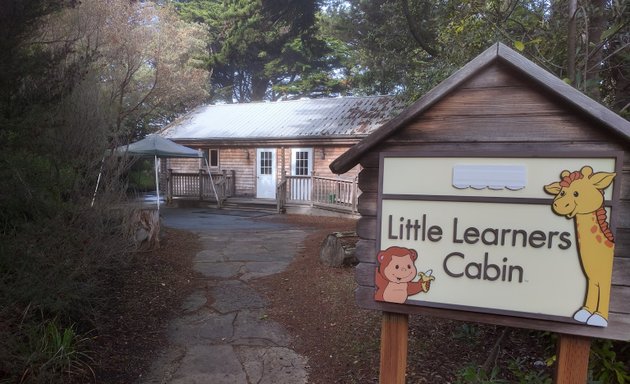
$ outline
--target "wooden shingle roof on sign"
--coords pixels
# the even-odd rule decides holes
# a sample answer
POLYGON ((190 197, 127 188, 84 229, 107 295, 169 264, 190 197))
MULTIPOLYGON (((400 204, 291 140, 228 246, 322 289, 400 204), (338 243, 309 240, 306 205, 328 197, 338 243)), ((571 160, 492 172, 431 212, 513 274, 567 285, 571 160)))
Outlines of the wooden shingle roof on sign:
POLYGON ((496 43, 430 91, 394 118, 388 121, 331 163, 330 168, 335 174, 343 174, 359 163, 363 155, 395 133, 398 129, 404 126, 430 108, 447 95, 490 65, 498 61, 508 66, 531 81, 549 94, 556 97, 569 107, 607 129, 615 136, 630 143, 630 122, 590 98, 505 45, 501 43, 496 43))
POLYGON ((372 96, 368 97, 350 97, 306 99, 287 101, 246 103, 240 104, 208 105, 201 106, 170 124, 161 131, 160 135, 177 141, 196 140, 241 140, 264 139, 297 139, 331 137, 364 137, 385 123, 403 109, 401 101, 392 96, 372 96))

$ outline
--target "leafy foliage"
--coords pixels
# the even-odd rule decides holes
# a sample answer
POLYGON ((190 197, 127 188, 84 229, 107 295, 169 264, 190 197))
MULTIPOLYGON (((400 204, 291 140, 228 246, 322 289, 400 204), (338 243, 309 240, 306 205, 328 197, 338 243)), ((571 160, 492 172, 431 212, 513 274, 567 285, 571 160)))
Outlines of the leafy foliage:
POLYGON ((627 2, 607 1, 579 2, 574 18, 569 16, 569 1, 461 0, 434 2, 423 0, 331 1, 323 12, 322 23, 328 35, 346 44, 349 49, 339 51, 345 64, 343 74, 353 93, 401 93, 411 100, 415 100, 497 40, 513 47, 538 64, 620 113, 628 113, 629 107, 630 35, 630 6, 627 2), (572 25, 576 29, 575 39, 568 34, 572 25), (575 73, 570 73, 570 67, 576 68, 575 73), (576 47, 570 50, 570 42, 576 47))
POLYGON ((115 159, 102 158, 107 148, 150 129, 204 99, 207 71, 198 65, 198 54, 203 52, 203 31, 199 26, 186 24, 168 10, 151 3, 86 0, 79 2, 29 0, 24 2, 3 2, 0 9, 0 45, 4 50, 0 58, 0 177, 4 180, 0 187, 0 356, 0 380, 8 382, 66 382, 70 374, 86 380, 91 376, 89 353, 91 340, 86 334, 98 334, 100 313, 112 297, 111 276, 133 257, 128 214, 123 205, 126 185, 122 176, 128 164, 115 159), (97 198, 93 201, 97 177, 101 168, 103 172, 97 198))
MULTIPOLYGON (((84 2, 75 12, 90 13, 104 17, 95 21, 100 38, 98 49, 99 54, 91 68, 91 73, 98 77, 98 81, 115 120, 115 130, 134 138, 140 138, 172 120, 176 115, 189 110, 205 100, 207 96, 208 73, 204 66, 207 59, 205 51, 206 33, 201 25, 186 23, 179 19, 170 7, 163 8, 151 3, 131 3, 119 1, 113 2, 104 10, 100 1, 84 2)), ((81 44, 94 45, 89 40, 81 44)))
POLYGON ((422 69, 431 58, 413 39, 405 26, 406 22, 399 1, 380 0, 367 2, 360 1, 334 2, 328 6, 322 20, 326 32, 347 44, 348 48, 344 50, 337 48, 336 52, 342 52, 341 60, 345 67, 343 72, 354 94, 387 94, 407 91, 411 85, 424 80, 432 74, 425 74, 422 69))
POLYGON ((590 362, 589 367, 591 375, 596 382, 606 384, 618 383, 619 384, 630 383, 630 366, 628 366, 628 359, 630 356, 630 348, 627 343, 617 342, 613 342, 609 340, 600 340, 592 344, 590 362))
POLYGON ((212 99, 231 103, 276 99, 283 96, 296 95, 317 91, 330 93, 338 90, 340 83, 328 74, 335 59, 327 56, 330 48, 318 35, 315 22, 319 3, 315 0, 296 1, 246 0, 192 0, 176 2, 176 6, 183 19, 205 23, 209 32, 208 49, 209 56, 208 65, 212 72, 212 99))

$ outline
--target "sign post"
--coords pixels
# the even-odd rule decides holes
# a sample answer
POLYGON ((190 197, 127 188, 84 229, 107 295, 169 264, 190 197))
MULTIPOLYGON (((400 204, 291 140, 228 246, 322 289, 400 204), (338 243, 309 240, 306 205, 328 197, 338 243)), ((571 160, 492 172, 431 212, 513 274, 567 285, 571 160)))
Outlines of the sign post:
POLYGON ((382 312, 382 318, 379 383, 383 384, 404 384, 406 370, 408 350, 408 315, 388 312, 382 312))
POLYGON ((557 346, 557 354, 555 382, 557 384, 587 383, 588 364, 590 352, 591 338, 569 335, 560 334, 557 346))

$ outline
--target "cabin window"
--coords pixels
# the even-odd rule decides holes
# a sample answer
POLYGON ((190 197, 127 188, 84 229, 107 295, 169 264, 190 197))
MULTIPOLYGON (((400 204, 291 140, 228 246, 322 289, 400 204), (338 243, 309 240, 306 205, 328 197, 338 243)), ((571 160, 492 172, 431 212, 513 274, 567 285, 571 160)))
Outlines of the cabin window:
POLYGON ((219 150, 217 149, 206 148, 205 150, 204 148, 204 156, 206 161, 210 168, 218 168, 219 166, 219 150))
POLYGON ((310 176, 312 171, 313 166, 312 162, 313 156, 313 152, 312 148, 292 148, 291 171, 292 176, 310 176))

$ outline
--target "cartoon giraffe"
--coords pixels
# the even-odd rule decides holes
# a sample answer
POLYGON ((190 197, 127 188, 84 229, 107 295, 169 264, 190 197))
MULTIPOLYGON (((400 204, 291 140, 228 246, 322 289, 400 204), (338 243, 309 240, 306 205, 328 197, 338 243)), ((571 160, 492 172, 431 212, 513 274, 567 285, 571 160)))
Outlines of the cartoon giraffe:
POLYGON ((582 268, 587 280, 586 294, 583 307, 572 316, 576 321, 595 326, 606 327, 608 323, 608 315, 614 247, 614 240, 613 235, 606 220, 606 211, 603 205, 604 201, 603 191, 612 183, 615 173, 601 172, 593 173, 593 169, 589 166, 583 166, 580 171, 570 172, 566 170, 561 172, 561 181, 552 183, 544 187, 546 192, 555 196, 553 201, 552 210, 557 214, 574 220, 576 229, 578 253, 582 268))

